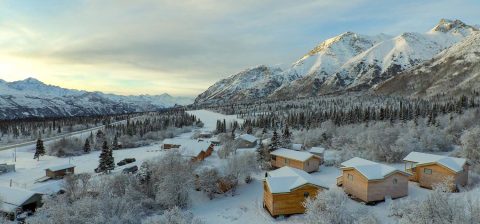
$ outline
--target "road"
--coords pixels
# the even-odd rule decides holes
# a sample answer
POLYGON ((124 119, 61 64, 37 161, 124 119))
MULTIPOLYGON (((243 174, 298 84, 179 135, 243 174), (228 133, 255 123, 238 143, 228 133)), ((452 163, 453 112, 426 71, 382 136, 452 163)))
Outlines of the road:
MULTIPOLYGON (((66 137, 70 137, 72 136, 97 130, 102 129, 106 126, 105 125, 101 125, 96 127, 68 133, 52 137, 42 139, 45 143, 61 139, 66 137)), ((0 151, 16 148, 26 146, 32 145, 36 144, 36 140, 32 141, 31 141, 20 143, 9 145, 4 146, 0 146, 0 151)), ((113 125, 127 122, 127 120, 123 120, 111 123, 111 125, 113 125)), ((130 118, 130 120, 136 119, 142 116, 138 116, 136 117, 130 118)))

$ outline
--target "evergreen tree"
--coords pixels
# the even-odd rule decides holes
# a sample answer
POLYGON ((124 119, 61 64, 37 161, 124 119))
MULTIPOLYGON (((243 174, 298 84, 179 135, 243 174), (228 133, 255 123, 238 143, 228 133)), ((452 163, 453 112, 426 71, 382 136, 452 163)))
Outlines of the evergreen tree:
POLYGON ((34 155, 34 159, 38 159, 36 160, 38 161, 40 157, 41 156, 45 155, 45 149, 43 143, 43 142, 40 137, 37 141, 36 146, 36 150, 34 155))
POLYGON ((118 150, 119 148, 117 136, 114 137, 112 148, 113 146, 113 150, 118 150))
POLYGON ((85 153, 89 153, 91 150, 90 141, 89 143, 89 139, 88 137, 85 141, 84 147, 84 151, 85 153))
POLYGON ((281 146, 285 148, 289 148, 291 145, 292 137, 288 127, 288 125, 286 125, 282 136, 281 146))
POLYGON ((115 166, 114 161, 113 154, 112 156, 112 151, 108 146, 107 141, 105 141, 103 142, 102 151, 100 155, 100 159, 98 168, 100 171, 101 172, 108 173, 112 170, 113 170, 115 166))
POLYGON ((280 139, 276 130, 277 129, 274 129, 273 134, 271 139, 271 143, 269 149, 269 151, 273 151, 279 148, 281 144, 280 143, 280 139))

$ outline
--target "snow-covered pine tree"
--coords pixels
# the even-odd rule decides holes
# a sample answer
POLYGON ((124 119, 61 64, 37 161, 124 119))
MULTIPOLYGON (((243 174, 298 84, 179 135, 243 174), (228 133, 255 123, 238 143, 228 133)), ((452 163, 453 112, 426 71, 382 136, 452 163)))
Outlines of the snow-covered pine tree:
POLYGON ((282 135, 281 147, 288 148, 291 146, 292 136, 290 131, 289 130, 288 125, 286 125, 282 135))
POLYGON ((85 153, 89 153, 91 150, 91 148, 89 139, 88 137, 85 141, 84 148, 83 148, 85 153))
POLYGON ((100 159, 98 168, 101 172, 108 173, 112 170, 114 169, 114 159, 112 154, 112 150, 108 147, 107 141, 105 141, 103 142, 102 151, 100 155, 100 159))
POLYGON ((43 142, 40 137, 37 141, 36 146, 36 150, 34 155, 34 159, 38 159, 36 160, 38 161, 40 157, 41 156, 45 155, 45 149, 43 143, 43 142))
POLYGON ((112 146, 113 151, 114 150, 118 150, 119 148, 118 139, 116 135, 115 135, 112 146))
POLYGON ((271 142, 269 146, 269 151, 273 151, 279 148, 280 146, 280 139, 276 130, 277 129, 274 129, 273 134, 271 140, 271 142))

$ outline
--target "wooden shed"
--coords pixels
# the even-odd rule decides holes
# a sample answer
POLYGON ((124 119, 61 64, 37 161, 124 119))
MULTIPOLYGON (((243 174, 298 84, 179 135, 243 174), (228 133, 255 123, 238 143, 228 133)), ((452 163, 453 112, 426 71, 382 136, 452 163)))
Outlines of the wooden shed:
POLYGON ((304 151, 297 151, 288 149, 280 148, 270 153, 271 157, 271 163, 272 167, 278 168, 288 166, 306 171, 307 172, 313 172, 318 171, 320 164, 320 159, 314 155, 308 152, 304 151))
POLYGON ((212 154, 213 150, 213 144, 209 142, 205 141, 185 141, 180 148, 181 154, 187 157, 190 157, 192 162, 198 161, 202 161, 207 157, 208 157, 212 154))
POLYGON ((325 159, 324 158, 325 148, 321 147, 313 147, 308 151, 317 157, 320 161, 320 165, 324 163, 325 159))
POLYGON ((4 215, 8 216, 11 220, 15 219, 16 215, 25 211, 29 211, 33 212, 41 205, 42 201, 42 194, 35 192, 22 189, 8 187, 0 186, 0 210, 4 215))
POLYGON ((469 165, 466 159, 462 158, 451 157, 417 152, 412 152, 404 158, 405 166, 405 171, 411 174, 410 180, 419 183, 420 186, 431 189, 436 185, 447 180, 451 180, 452 191, 458 190, 458 187, 467 185, 468 181, 468 175, 469 165))
POLYGON ((410 174, 389 166, 356 157, 342 163, 341 166, 342 175, 337 178, 337 185, 342 186, 345 192, 353 198, 367 203, 381 201, 385 200, 387 198, 391 198, 393 199, 403 197, 408 195, 408 181, 410 174))
POLYGON ((63 164, 65 165, 61 165, 48 168, 44 171, 46 171, 46 176, 52 179, 60 179, 69 174, 74 174, 74 169, 76 167, 72 164, 63 164))
POLYGON ((285 166, 276 170, 268 172, 263 184, 264 191, 263 198, 263 205, 273 217, 281 215, 300 214, 306 212, 303 203, 307 197, 315 197, 320 190, 328 189, 325 184, 321 183, 320 179, 313 176, 302 170, 285 166))
POLYGON ((257 146, 258 140, 255 136, 248 134, 242 134, 236 139, 238 147, 241 148, 252 148, 256 146, 257 146))
POLYGON ((166 150, 169 149, 176 149, 180 148, 182 144, 185 140, 181 139, 167 139, 163 140, 161 148, 166 150))

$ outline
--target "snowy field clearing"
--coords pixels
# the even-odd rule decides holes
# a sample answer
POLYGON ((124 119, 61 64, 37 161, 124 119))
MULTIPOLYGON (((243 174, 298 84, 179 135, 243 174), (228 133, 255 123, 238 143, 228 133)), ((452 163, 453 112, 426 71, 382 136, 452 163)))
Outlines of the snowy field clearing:
MULTIPOLYGON (((262 180, 265 174, 261 172, 255 175, 251 184, 241 184, 234 196, 226 195, 210 200, 203 192, 194 192, 190 209, 193 214, 207 223, 302 223, 303 215, 296 215, 285 218, 274 219, 262 208, 262 199, 263 193, 262 180)), ((85 155, 68 158, 60 158, 49 156, 42 156, 39 162, 33 159, 34 145, 17 148, 16 172, 7 173, 0 176, 0 186, 9 186, 11 179, 14 187, 23 188, 45 193, 51 193, 59 188, 61 181, 48 181, 44 183, 35 183, 36 179, 45 176, 45 169, 49 167, 71 163, 76 166, 75 173, 93 173, 98 164, 100 151, 94 151, 85 155)), ((116 173, 124 168, 134 165, 140 166, 143 161, 162 155, 165 151, 160 150, 160 142, 149 146, 131 149, 125 149, 112 151, 116 162, 129 157, 134 157, 137 161, 133 164, 115 168, 116 173)), ((234 121, 243 122, 234 115, 224 115, 205 110, 189 111, 206 124, 202 130, 214 130, 216 126, 216 121, 224 119, 228 122, 234 121)), ((322 166, 318 172, 312 174, 329 186, 335 186, 336 177, 340 175, 340 170, 334 167, 328 167, 322 166)), ((395 221, 388 217, 389 201, 367 207, 384 223, 391 223, 395 221)), ((424 197, 430 191, 419 187, 415 183, 409 182, 409 197, 420 198, 424 197)), ((208 167, 220 167, 227 161, 220 158, 214 153, 203 162, 201 166, 208 167)), ((0 151, 0 163, 13 163, 13 150, 0 151)), ((177 137, 174 139, 190 139, 194 132, 188 132, 177 137)), ((349 206, 361 206, 358 202, 351 200, 349 206)), ((240 153, 246 151, 254 151, 253 147, 236 151, 240 153)), ((399 169, 403 169, 403 164, 391 164, 399 169)))

